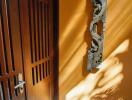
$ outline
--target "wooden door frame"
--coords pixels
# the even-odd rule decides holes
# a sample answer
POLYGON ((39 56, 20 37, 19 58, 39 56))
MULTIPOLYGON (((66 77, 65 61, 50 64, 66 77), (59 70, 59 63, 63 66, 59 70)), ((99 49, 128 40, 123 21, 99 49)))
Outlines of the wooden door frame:
POLYGON ((53 37, 53 45, 54 53, 54 57, 53 66, 54 64, 53 69, 53 88, 54 86, 53 94, 54 100, 59 100, 59 0, 52 0, 53 10, 53 33, 54 31, 53 35, 54 39, 53 37))

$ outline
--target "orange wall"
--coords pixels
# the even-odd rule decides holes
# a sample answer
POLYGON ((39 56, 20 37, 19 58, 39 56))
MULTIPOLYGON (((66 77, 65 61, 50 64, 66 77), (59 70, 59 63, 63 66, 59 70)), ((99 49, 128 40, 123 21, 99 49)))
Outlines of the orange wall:
POLYGON ((90 45, 90 39, 91 39, 89 31, 89 25, 91 21, 92 15, 92 6, 90 0, 60 0, 59 5, 60 9, 59 13, 60 21, 59 19, 60 24, 59 37, 59 74, 59 95, 60 100, 90 100, 94 98, 107 98, 107 100, 114 100, 118 99, 125 100, 130 100, 132 97, 131 95, 132 91, 132 80, 131 76, 132 70, 131 64, 132 60, 132 18, 132 0, 108 0, 107 18, 106 33, 105 31, 104 60, 101 70, 95 73, 89 73, 85 71, 86 67, 87 59, 87 50, 90 45))

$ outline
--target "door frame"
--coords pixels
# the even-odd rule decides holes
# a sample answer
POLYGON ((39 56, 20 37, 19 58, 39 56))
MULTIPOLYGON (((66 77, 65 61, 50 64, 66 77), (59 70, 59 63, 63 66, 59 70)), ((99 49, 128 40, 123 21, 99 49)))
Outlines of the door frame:
POLYGON ((53 32, 54 30, 53 38, 54 36, 53 41, 53 47, 54 55, 53 59, 54 57, 53 66, 54 64, 53 69, 53 86, 54 90, 53 91, 53 95, 54 99, 52 100, 59 100, 59 0, 52 0, 53 10, 53 32))

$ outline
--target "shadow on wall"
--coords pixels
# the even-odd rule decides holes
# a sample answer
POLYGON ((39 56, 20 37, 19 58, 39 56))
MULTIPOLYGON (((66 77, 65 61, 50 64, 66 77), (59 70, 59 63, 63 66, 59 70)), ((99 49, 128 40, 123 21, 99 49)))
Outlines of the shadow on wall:
POLYGON ((129 52, 132 50, 132 38, 130 39, 128 39, 122 42, 112 54, 104 61, 100 67, 102 67, 102 69, 95 74, 90 74, 76 86, 66 95, 66 100, 104 100, 115 100, 119 99, 124 100, 130 100, 131 98, 131 94, 132 90, 128 89, 131 88, 132 88, 131 83, 132 85, 131 72, 132 74, 130 60, 127 59, 132 59, 132 53, 129 52), (129 74, 128 72, 129 70, 129 74))
POLYGON ((119 1, 121 0, 108 0, 108 6, 107 27, 105 35, 105 45, 104 58, 107 58, 103 64, 103 69, 98 72, 94 74, 89 74, 86 72, 87 56, 87 49, 89 48, 90 44, 90 35, 89 31, 88 31, 92 16, 92 9, 91 0, 60 0, 59 8, 60 8, 60 15, 59 39, 59 93, 59 99, 61 100, 65 100, 65 98, 69 98, 67 100, 80 100, 84 98, 86 100, 85 98, 111 98, 126 98, 130 100, 131 95, 130 94, 132 91, 131 80, 131 76, 130 74, 132 73, 131 62, 132 56, 131 52, 132 38, 130 38, 132 29, 131 27, 132 25, 132 12, 131 14, 132 8, 132 1, 128 0, 122 0, 122 2, 119 1), (119 51, 119 52, 113 55, 112 51, 116 50, 114 49, 121 45, 122 43, 125 44, 123 48, 125 49, 123 52, 119 51), (81 87, 81 85, 79 85, 84 83, 88 83, 87 84, 81 87), (127 49, 128 45, 129 43, 129 51, 124 51, 127 49), (76 91, 75 94, 71 91, 76 91), (78 88, 80 88, 83 90, 78 90, 78 88), (129 36, 129 40, 125 40, 128 38, 129 36), (113 83, 117 84, 113 86, 113 83), (81 91, 77 93, 76 94, 77 91, 81 91), (110 94, 109 96, 106 94, 110 94), (110 87, 112 86, 113 88, 110 87))
POLYGON ((86 55, 87 49, 87 48, 90 44, 90 34, 87 29, 89 26, 91 21, 92 15, 92 9, 91 1, 89 0, 61 0, 60 3, 60 21, 59 39, 60 37, 59 44, 59 56, 60 60, 59 67, 59 84, 60 90, 59 88, 60 96, 61 96, 60 100, 62 100, 64 99, 64 95, 74 86, 81 80, 85 77, 82 76, 82 66, 84 55, 86 55), (78 73, 78 78, 74 79, 74 83, 73 81, 70 85, 69 83, 75 78, 78 73), (81 74, 80 72, 81 70, 81 74))

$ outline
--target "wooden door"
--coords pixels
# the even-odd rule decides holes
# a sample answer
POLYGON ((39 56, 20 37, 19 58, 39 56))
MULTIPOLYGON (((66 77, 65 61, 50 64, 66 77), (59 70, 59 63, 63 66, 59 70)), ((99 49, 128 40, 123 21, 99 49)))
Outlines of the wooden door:
POLYGON ((19 87, 15 88, 19 83, 19 75, 21 75, 24 79, 23 72, 23 68, 22 53, 21 36, 20 19, 19 12, 19 1, 17 0, 0 0, 0 100, 25 100, 25 92, 25 88, 22 89, 24 89, 22 92, 19 87))
POLYGON ((53 86, 52 82, 53 78, 53 70, 52 72, 53 66, 53 36, 52 28, 51 4, 50 0, 21 0, 20 12, 21 20, 21 29, 23 34, 22 35, 22 43, 24 62, 24 67, 26 83, 27 95, 27 99, 30 100, 51 100, 53 97, 52 92, 53 86))
POLYGON ((0 100, 23 100, 27 99, 28 100, 52 100, 53 98, 53 43, 52 14, 52 10, 51 1, 49 0, 0 0, 0 100), (21 80, 25 81, 25 83, 23 87, 14 88, 19 84, 19 77, 21 74, 21 80))

